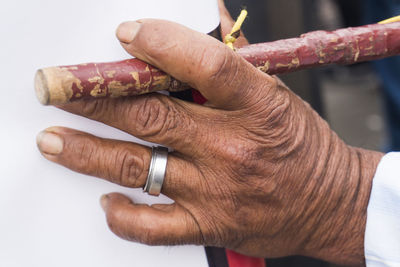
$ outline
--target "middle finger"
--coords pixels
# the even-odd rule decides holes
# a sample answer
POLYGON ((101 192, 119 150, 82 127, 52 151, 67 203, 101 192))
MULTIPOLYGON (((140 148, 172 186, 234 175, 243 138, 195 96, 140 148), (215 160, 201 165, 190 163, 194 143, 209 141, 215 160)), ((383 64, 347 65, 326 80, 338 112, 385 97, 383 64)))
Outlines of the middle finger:
POLYGON ((199 154, 199 148, 204 147, 208 141, 204 139, 206 129, 209 130, 212 125, 210 122, 217 120, 217 111, 212 109, 183 101, 156 93, 152 94, 128 98, 110 99, 88 100, 79 101, 59 106, 63 110, 86 117, 90 119, 96 120, 117 128, 144 140, 164 145, 172 148, 188 156, 194 157, 199 154))

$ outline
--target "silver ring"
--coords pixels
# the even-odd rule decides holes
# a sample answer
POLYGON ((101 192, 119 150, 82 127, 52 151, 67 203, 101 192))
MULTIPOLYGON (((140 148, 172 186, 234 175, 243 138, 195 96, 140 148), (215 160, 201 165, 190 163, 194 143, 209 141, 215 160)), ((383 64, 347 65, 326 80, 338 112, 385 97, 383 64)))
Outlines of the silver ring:
POLYGON ((161 191, 165 176, 167 163, 168 153, 168 148, 160 146, 152 146, 152 153, 150 162, 149 171, 146 183, 143 189, 143 191, 148 193, 150 195, 159 196, 161 191))

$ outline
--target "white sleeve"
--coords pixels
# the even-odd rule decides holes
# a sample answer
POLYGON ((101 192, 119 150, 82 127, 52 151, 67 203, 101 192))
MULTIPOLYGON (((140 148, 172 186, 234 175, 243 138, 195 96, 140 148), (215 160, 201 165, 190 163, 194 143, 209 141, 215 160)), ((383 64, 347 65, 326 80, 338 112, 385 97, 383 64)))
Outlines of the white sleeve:
POLYGON ((400 266, 400 153, 390 153, 385 155, 379 164, 373 182, 372 189, 367 212, 367 218, 365 238, 365 255, 367 267, 400 266))

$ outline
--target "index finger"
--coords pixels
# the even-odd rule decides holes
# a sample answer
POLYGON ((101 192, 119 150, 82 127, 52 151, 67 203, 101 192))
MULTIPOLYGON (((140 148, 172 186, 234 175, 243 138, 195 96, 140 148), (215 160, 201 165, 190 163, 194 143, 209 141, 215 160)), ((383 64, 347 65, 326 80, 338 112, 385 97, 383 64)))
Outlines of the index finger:
POLYGON ((222 43, 209 36, 172 22, 152 19, 144 19, 138 21, 122 23, 117 30, 117 36, 126 50, 132 55, 158 67, 181 81, 187 83, 201 92, 211 103, 220 108, 235 109, 247 103, 252 95, 257 95, 254 90, 262 87, 267 81, 268 76, 262 73, 222 43), (251 86, 248 85, 251 80, 251 86))

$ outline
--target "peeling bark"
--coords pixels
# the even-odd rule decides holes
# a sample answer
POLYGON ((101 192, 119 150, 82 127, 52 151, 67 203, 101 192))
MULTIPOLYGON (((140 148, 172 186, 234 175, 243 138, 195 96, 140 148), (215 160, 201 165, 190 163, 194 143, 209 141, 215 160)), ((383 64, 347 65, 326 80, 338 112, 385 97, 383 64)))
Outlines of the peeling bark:
MULTIPOLYGON (((400 54, 400 22, 388 24, 376 24, 353 28, 341 29, 332 32, 322 31, 311 32, 295 38, 251 45, 239 49, 235 51, 260 70, 269 74, 277 74, 291 72, 303 69, 331 64, 350 64, 393 56, 400 54)), ((160 70, 138 59, 128 59, 123 61, 103 63, 92 63, 69 66, 52 67, 38 70, 35 80, 35 87, 37 96, 42 104, 59 104, 82 99, 93 98, 116 97, 135 95, 163 90, 178 91, 187 89, 188 85, 182 83, 160 70)))

